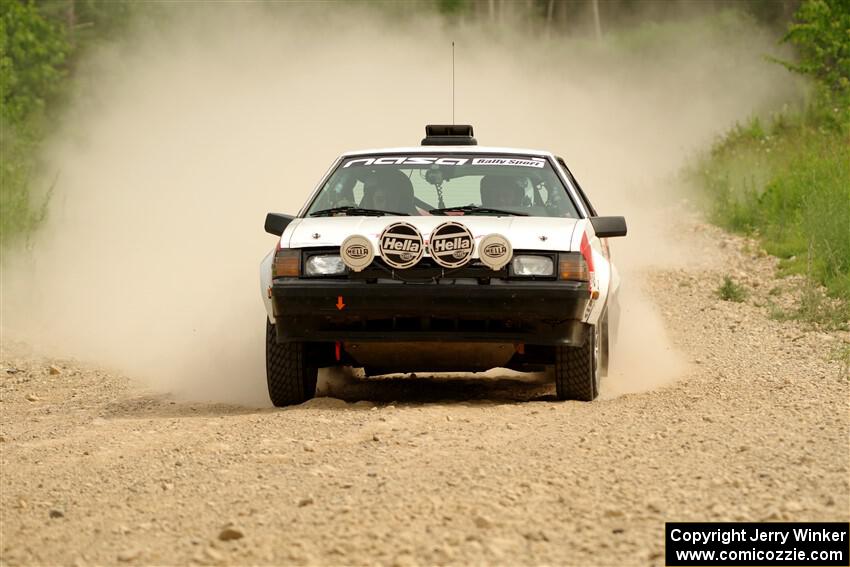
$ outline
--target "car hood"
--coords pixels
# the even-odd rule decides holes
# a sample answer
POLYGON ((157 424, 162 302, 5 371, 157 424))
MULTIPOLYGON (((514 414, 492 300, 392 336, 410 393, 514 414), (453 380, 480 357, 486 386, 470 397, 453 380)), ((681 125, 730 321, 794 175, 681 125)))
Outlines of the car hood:
POLYGON ((305 218, 294 219, 282 239, 282 246, 292 248, 340 246, 347 237, 355 234, 364 236, 372 242, 378 255, 378 240, 385 227, 395 222, 405 222, 415 226, 427 242, 434 228, 447 221, 457 222, 466 226, 477 240, 492 233, 501 234, 509 240, 514 249, 527 250, 568 251, 577 219, 562 218, 509 216, 503 217, 481 216, 451 216, 348 216, 305 218))

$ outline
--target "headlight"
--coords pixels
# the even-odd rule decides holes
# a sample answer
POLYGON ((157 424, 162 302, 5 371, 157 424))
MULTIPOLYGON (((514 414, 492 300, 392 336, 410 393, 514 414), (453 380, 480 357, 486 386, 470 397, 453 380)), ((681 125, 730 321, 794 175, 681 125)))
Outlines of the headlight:
POLYGON ((554 265, 553 261, 550 257, 530 255, 519 255, 514 257, 511 263, 511 269, 512 275, 519 276, 550 276, 554 275, 554 265))
POLYGON ((327 276, 340 275, 345 273, 346 267, 339 255, 315 255, 309 257, 305 264, 305 276, 327 276))

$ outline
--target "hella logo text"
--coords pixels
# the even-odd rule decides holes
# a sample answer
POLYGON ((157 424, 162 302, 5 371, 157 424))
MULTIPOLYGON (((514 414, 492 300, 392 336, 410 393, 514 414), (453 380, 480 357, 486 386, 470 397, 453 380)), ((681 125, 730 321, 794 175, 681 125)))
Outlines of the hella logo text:
POLYGON ((485 255, 492 257, 499 257, 507 254, 507 248, 504 244, 495 243, 489 245, 485 247, 483 251, 485 255))
POLYGON ((472 243, 469 238, 463 237, 456 237, 452 238, 444 238, 438 239, 432 242, 432 246, 435 252, 444 252, 468 249, 472 247, 472 243))
POLYGON ((387 236, 382 240, 381 245, 382 250, 390 251, 409 252, 417 253, 419 250, 421 244, 410 239, 402 238, 398 238, 391 236, 387 236))
POLYGON ((346 248, 345 252, 350 258, 355 259, 360 259, 364 258, 368 255, 368 251, 367 247, 359 244, 355 244, 346 248))

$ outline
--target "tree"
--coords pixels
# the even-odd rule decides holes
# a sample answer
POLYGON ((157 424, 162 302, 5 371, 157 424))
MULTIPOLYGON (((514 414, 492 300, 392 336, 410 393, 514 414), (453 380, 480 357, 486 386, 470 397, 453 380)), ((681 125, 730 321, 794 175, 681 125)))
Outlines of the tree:
POLYGON ((62 28, 43 18, 34 4, 19 2, 0 2, 0 149, 0 240, 5 241, 7 236, 22 234, 36 224, 43 213, 40 207, 32 205, 29 196, 29 185, 36 163, 36 153, 44 128, 44 111, 48 101, 62 90, 66 72, 64 67, 68 47, 62 28))
POLYGON ((58 92, 65 74, 64 64, 68 48, 67 42, 62 28, 43 18, 33 3, 1 2, 0 7, 0 98, 3 119, 15 123, 23 120, 34 112, 42 110, 46 100, 58 92))
POLYGON ((592 6, 594 19, 594 23, 595 33, 597 40, 601 40, 602 38, 601 22, 600 17, 598 0, 592 0, 592 6))
POLYGON ((832 91, 843 96, 850 96, 850 0, 806 0, 800 7, 783 41, 792 43, 799 49, 800 63, 781 62, 789 69, 811 77, 832 91))

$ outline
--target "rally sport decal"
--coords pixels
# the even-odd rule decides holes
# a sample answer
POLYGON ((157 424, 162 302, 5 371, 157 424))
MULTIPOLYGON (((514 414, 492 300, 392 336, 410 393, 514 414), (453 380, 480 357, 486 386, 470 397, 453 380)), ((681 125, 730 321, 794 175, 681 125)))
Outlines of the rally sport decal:
POLYGON ((447 268, 458 268, 468 263, 472 256, 474 245, 474 239, 469 229, 462 224, 450 221, 442 224, 435 228, 430 237, 429 250, 434 261, 441 266, 447 268))
POLYGON ((413 225, 403 222, 397 222, 386 227, 380 236, 379 245, 382 259, 390 266, 397 269, 404 269, 412 267, 422 258, 424 252, 423 239, 420 233, 413 225))
POLYGON ((383 157, 374 157, 350 159, 343 165, 343 169, 356 165, 364 166, 379 165, 442 165, 455 166, 466 165, 505 166, 545 168, 546 159, 534 157, 523 158, 503 157, 479 157, 471 158, 449 157, 414 156, 385 156, 383 157))

